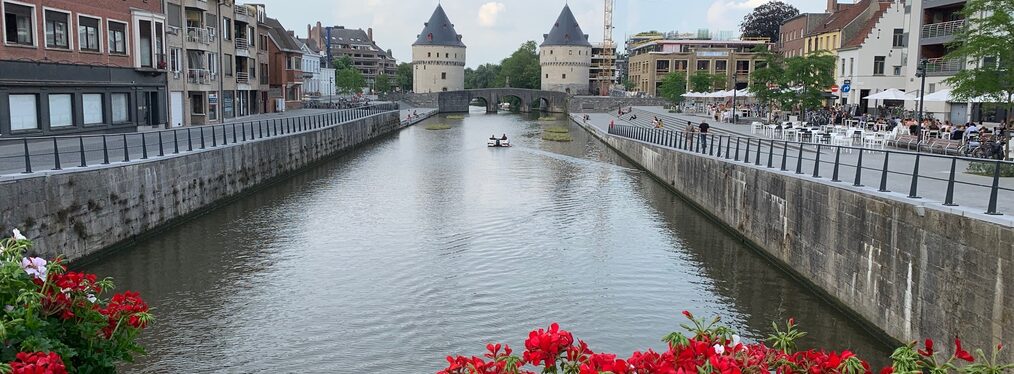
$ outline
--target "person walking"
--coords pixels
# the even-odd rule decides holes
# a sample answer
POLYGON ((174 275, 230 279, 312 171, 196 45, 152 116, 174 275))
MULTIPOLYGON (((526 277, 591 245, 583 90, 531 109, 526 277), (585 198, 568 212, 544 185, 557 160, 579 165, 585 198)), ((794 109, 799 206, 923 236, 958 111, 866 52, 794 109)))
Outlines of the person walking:
POLYGON ((706 154, 707 150, 707 144, 710 126, 707 122, 702 122, 699 126, 699 139, 700 137, 699 143, 701 147, 701 152, 706 154))
POLYGON ((685 132, 685 136, 684 140, 687 150, 693 149, 694 143, 694 136, 697 130, 691 121, 687 121, 687 126, 685 132))

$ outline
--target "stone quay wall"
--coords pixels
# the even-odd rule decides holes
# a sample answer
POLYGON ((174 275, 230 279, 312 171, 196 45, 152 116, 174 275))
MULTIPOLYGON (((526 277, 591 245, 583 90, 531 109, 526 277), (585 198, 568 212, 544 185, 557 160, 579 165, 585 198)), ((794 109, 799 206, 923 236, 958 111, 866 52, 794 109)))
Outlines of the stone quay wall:
POLYGON ((987 350, 999 342, 1010 343, 1014 336, 1014 227, 982 219, 919 206, 892 197, 844 189, 826 181, 799 177, 749 165, 666 148, 611 135, 575 120, 596 136, 763 253, 773 261, 877 333, 904 342, 928 338, 947 343, 959 335, 969 346, 987 350))
POLYGON ((640 106, 666 106, 672 104, 666 100, 661 98, 651 97, 640 98, 634 97, 615 97, 593 96, 576 96, 571 98, 568 104, 568 113, 601 113, 616 112, 618 108, 624 108, 640 106))
POLYGON ((17 227, 34 242, 36 252, 47 257, 62 255, 72 262, 106 250, 128 245, 141 237, 193 215, 209 210, 245 192, 365 143, 401 129, 397 110, 315 130, 164 157, 83 169, 48 172, 0 182, 0 227, 8 233, 11 228, 17 227))

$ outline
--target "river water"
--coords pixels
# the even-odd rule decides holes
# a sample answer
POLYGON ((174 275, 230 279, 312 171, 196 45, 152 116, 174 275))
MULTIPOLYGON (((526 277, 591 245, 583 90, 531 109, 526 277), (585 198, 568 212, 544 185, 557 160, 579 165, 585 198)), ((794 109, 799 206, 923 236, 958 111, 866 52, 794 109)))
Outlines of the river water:
POLYGON ((115 278, 119 287, 142 292, 158 320, 142 339, 149 352, 124 371, 146 373, 246 372, 431 373, 444 367, 447 354, 481 355, 487 342, 505 342, 521 350, 528 331, 557 322, 596 349, 627 356, 635 349, 664 349, 661 337, 677 329, 685 309, 701 316, 718 315, 747 339, 761 339, 771 332, 770 322, 794 317, 809 334, 801 345, 853 350, 880 363, 889 351, 872 336, 588 134, 561 118, 546 121, 531 116, 472 113, 462 120, 439 117, 363 147, 86 266, 87 270, 115 278), (574 142, 556 143, 540 140, 543 127, 568 126, 574 142), (487 149, 484 139, 504 133, 512 135, 513 149, 487 149), (424 124, 451 123, 451 130, 429 131, 424 124))

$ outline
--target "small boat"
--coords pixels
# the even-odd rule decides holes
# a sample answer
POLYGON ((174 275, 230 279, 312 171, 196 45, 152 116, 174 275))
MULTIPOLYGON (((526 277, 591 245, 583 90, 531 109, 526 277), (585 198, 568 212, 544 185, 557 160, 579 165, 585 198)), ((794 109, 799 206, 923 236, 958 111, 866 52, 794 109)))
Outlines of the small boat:
POLYGON ((489 138, 487 144, 488 147, 511 147, 510 143, 508 139, 493 138, 489 138))

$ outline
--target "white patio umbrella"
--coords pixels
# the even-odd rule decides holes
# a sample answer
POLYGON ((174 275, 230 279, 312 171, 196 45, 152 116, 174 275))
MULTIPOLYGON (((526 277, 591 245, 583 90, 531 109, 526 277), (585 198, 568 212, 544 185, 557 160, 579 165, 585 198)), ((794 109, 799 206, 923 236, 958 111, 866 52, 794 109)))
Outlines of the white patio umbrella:
POLYGON ((754 94, 747 89, 742 89, 737 91, 736 90, 736 95, 740 97, 754 97, 754 94))
MULTIPOLYGON (((929 102, 950 102, 954 101, 950 89, 943 89, 938 91, 924 96, 922 101, 929 102)), ((915 100, 919 100, 917 96, 915 100)))
POLYGON ((865 97, 865 99, 878 100, 912 100, 912 96, 904 92, 897 89, 892 88, 881 92, 865 97))

